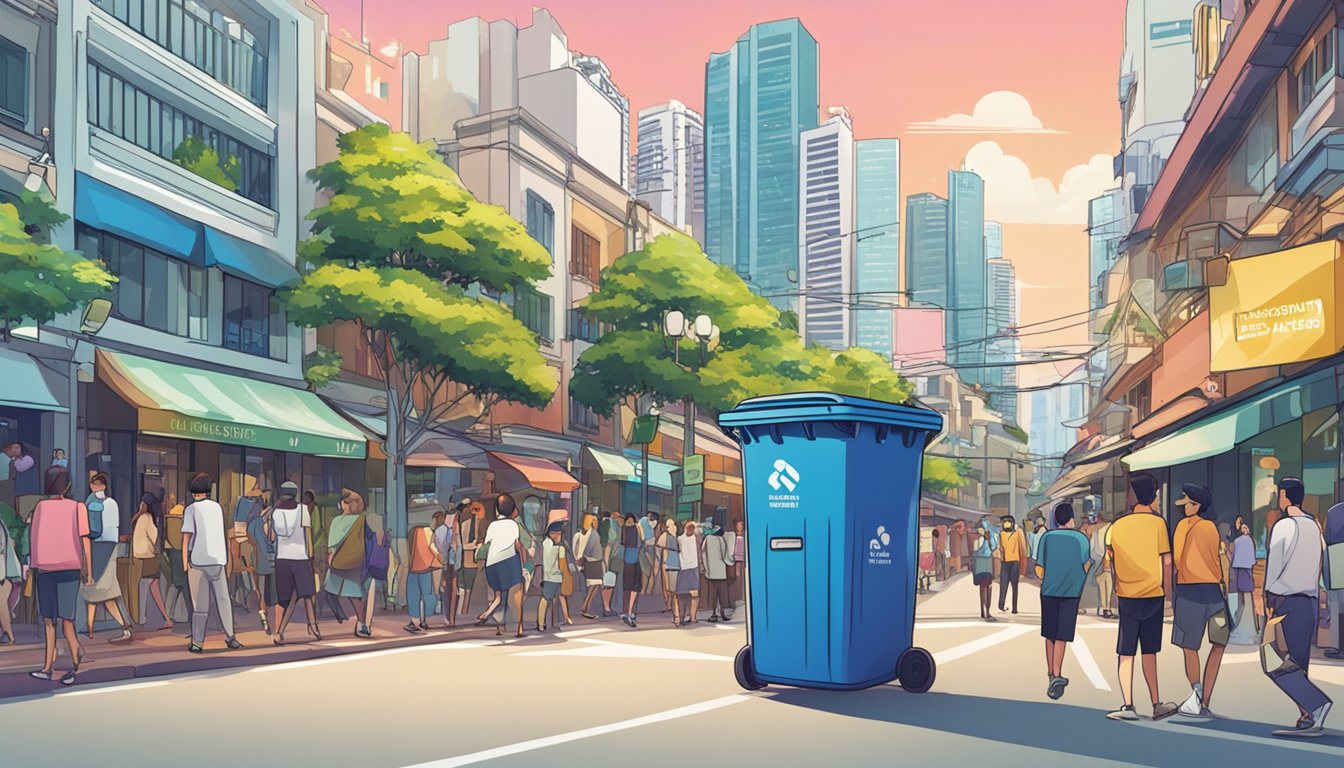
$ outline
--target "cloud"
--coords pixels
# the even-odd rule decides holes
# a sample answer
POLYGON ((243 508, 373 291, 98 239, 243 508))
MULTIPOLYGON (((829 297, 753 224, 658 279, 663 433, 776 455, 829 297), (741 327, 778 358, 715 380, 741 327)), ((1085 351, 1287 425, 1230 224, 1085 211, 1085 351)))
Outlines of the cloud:
POLYGON ((400 52, 400 47, 398 42, 394 40, 382 47, 379 52, 385 57, 390 58, 396 58, 400 52))
POLYGON ((1045 128, 1041 120, 1034 115, 1031 105, 1025 97, 1013 91, 994 91, 981 98, 976 104, 971 114, 957 113, 930 121, 908 123, 907 128, 910 133, 936 134, 941 133, 990 134, 1060 134, 1064 131, 1045 128))
POLYGON ((1026 162, 1017 156, 1006 154, 997 142, 983 141, 970 148, 965 159, 965 168, 978 174, 985 182, 985 218, 1005 223, 1040 224, 1086 224, 1089 200, 1118 185, 1110 155, 1094 154, 1086 164, 1076 165, 1066 170, 1058 184, 1047 178, 1033 176, 1026 162))

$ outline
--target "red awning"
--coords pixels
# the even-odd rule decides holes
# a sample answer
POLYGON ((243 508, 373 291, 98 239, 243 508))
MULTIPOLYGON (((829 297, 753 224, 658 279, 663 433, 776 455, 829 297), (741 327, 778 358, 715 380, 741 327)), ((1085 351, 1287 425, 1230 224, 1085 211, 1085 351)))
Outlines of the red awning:
POLYGON ((572 491, 580 486, 580 482, 555 463, 546 459, 491 451, 487 453, 491 469, 497 474, 496 486, 506 493, 529 488, 546 491, 563 492, 572 491))

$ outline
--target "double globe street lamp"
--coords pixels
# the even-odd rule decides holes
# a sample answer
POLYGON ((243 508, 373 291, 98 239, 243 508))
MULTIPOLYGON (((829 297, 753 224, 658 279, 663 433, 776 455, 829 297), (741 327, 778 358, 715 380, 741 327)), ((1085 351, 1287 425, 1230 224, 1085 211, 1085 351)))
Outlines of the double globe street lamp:
MULTIPOLYGON (((680 310, 670 310, 664 316, 664 335, 672 341, 673 360, 675 364, 687 371, 700 370, 706 363, 709 352, 717 348, 721 331, 708 314, 699 314, 693 320, 680 310), (681 344, 683 339, 695 342, 699 349, 698 363, 693 365, 683 364, 680 359, 681 344)), ((687 396, 683 402, 684 435, 683 440, 683 483, 687 457, 695 456, 695 403, 693 397, 687 396)), ((693 516, 699 520, 700 501, 693 501, 693 516)))

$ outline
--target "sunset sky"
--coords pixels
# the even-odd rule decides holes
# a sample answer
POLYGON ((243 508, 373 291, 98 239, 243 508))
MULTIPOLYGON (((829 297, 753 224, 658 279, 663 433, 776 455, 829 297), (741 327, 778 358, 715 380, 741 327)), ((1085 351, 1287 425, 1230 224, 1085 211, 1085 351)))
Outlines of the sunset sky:
MULTIPOLYGON (((1086 309, 1085 201, 1111 185, 1109 157, 1118 151, 1120 125, 1116 87, 1123 37, 1124 0, 1033 0, 1027 14, 1021 4, 963 0, 836 0, 827 4, 792 0, 681 0, 675 3, 625 0, 552 0, 544 3, 567 32, 571 49, 602 57, 633 110, 675 98, 699 110, 703 102, 705 60, 711 52, 724 51, 753 23, 798 16, 821 45, 821 106, 844 105, 851 109, 857 138, 897 137, 902 140, 902 196, 925 191, 946 194, 946 171, 964 164, 987 178, 987 217, 1005 222, 1005 254, 1017 265, 1022 324, 1035 323, 1086 309)), ((401 0, 367 3, 366 30, 374 50, 396 43, 402 50, 425 51, 428 40, 444 38, 449 23, 472 15, 529 25, 533 2, 513 0, 468 0, 460 2, 401 0)), ((331 14, 331 30, 358 36, 360 0, 318 0, 331 14)), ((1061 333, 1023 337, 1023 347, 1086 341, 1083 327, 1061 333)), ((1046 374, 1044 367, 1022 371, 1024 385, 1046 374)))

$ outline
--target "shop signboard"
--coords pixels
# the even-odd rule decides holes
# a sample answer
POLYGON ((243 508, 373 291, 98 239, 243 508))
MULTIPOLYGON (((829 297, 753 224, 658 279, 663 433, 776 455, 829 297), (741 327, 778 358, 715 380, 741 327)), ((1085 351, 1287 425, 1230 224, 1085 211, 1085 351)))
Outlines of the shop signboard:
POLYGON ((704 481, 704 476, 705 458, 703 454, 694 454, 683 458, 683 472, 684 482, 688 485, 701 485, 704 481))
POLYGON ((1211 371, 1221 372, 1288 364, 1322 358, 1336 353, 1344 336, 1340 324, 1344 314, 1337 312, 1336 301, 1340 293, 1340 242, 1332 240, 1229 262, 1227 284, 1209 288, 1211 371))
POLYGON ((194 440, 222 443, 318 456, 354 459, 364 459, 366 446, 364 442, 303 433, 277 428, 196 417, 169 411, 150 409, 139 409, 139 427, 142 433, 194 440))

